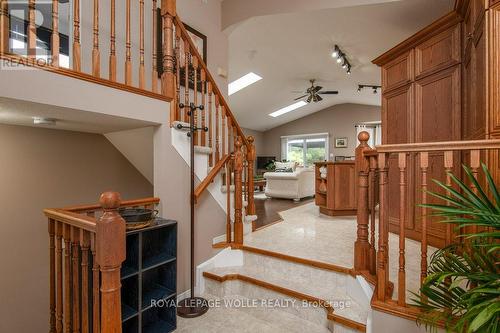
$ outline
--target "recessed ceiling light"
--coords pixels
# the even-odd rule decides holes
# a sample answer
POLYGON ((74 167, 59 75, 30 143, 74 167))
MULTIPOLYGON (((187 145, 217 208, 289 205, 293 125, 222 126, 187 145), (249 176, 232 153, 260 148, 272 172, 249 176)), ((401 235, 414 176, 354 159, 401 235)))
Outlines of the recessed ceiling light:
POLYGON ((56 125, 56 119, 52 118, 38 117, 33 117, 33 121, 34 125, 50 125, 52 126, 56 125))
POLYGON ((262 77, 252 72, 250 72, 242 77, 230 83, 228 87, 228 94, 231 95, 253 84, 258 81, 262 80, 262 77))
POLYGON ((295 110, 308 104, 304 101, 300 101, 298 102, 293 104, 278 110, 270 114, 269 115, 273 117, 277 117, 284 114, 295 110))

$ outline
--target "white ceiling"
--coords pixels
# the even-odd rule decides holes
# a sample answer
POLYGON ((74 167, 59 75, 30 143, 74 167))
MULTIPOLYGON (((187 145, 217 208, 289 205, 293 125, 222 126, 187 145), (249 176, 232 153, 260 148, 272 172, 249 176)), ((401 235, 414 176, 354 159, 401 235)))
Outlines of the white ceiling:
POLYGON ((12 125, 30 126, 62 130, 66 130, 102 134, 156 125, 154 123, 126 118, 113 116, 73 109, 66 108, 0 97, 0 123, 12 125), (33 125, 33 117, 44 117, 57 119, 56 125, 33 125))
POLYGON ((256 130, 264 131, 288 122, 337 104, 350 103, 381 105, 380 94, 374 95, 370 89, 357 93, 357 84, 380 84, 380 69, 371 63, 373 59, 433 21, 453 9, 454 0, 402 0, 377 4, 284 14, 253 17, 234 27, 229 37, 229 81, 232 81, 252 71, 263 77, 261 81, 229 97, 229 103, 241 126, 256 130), (308 88, 311 77, 317 79, 317 84, 329 90, 340 90, 340 95, 325 96, 321 103, 314 103, 274 119, 267 114, 294 103, 293 98, 300 96, 291 92, 308 88), (331 55, 333 44, 338 44, 345 53, 353 66, 352 75, 348 76, 343 68, 337 65, 331 55))

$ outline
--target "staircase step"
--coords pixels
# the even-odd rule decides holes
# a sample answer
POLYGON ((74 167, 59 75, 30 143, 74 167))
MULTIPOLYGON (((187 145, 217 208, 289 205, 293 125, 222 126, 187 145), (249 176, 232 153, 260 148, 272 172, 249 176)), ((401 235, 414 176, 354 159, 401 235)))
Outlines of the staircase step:
MULTIPOLYGON (((329 319, 335 322, 333 326, 343 324, 343 328, 363 331, 368 315, 368 309, 364 308, 349 296, 347 292, 348 279, 354 279, 350 275, 301 264, 244 251, 243 255, 244 265, 238 266, 208 269, 204 274, 205 278, 220 282, 231 280, 239 280, 241 284, 249 284, 300 299, 327 301, 332 307, 333 313, 327 312, 329 319)), ((240 289, 244 292, 248 286, 240 289)), ((211 294, 217 290, 210 290, 211 294)), ((325 313, 322 314, 326 318, 325 313)))
POLYGON ((176 332, 187 333, 226 332, 243 332, 248 333, 252 332, 275 333, 301 333, 305 332, 318 333, 328 333, 330 331, 324 327, 305 321, 297 316, 277 309, 267 308, 242 308, 234 305, 238 302, 244 304, 249 300, 242 297, 218 297, 213 295, 205 294, 204 297, 212 302, 220 302, 221 306, 212 308, 204 315, 198 318, 194 318, 188 319, 178 318, 178 328, 176 332))
POLYGON ((208 155, 212 153, 212 148, 204 146, 195 146, 194 149, 195 153, 204 154, 208 155))
MULTIPOLYGON (((221 187, 221 192, 223 193, 227 193, 227 187, 228 186, 224 185, 222 186, 221 187)), ((232 194, 235 190, 235 186, 234 185, 230 185, 230 191, 232 194)))
POLYGON ((176 130, 188 132, 189 130, 190 124, 186 122, 176 121, 174 121, 173 124, 173 128, 178 129, 176 130))
POLYGON ((257 220, 258 216, 256 215, 246 215, 245 218, 245 222, 250 223, 257 220))

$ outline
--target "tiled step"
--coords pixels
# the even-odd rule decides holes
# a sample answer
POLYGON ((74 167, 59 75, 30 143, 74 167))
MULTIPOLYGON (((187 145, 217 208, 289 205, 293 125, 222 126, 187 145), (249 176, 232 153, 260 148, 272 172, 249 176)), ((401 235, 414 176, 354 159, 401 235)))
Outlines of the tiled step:
POLYGON ((189 131, 190 124, 186 122, 176 121, 174 121, 172 127, 178 130, 187 132, 188 131, 189 131))
POLYGON ((195 146, 194 149, 195 153, 202 154, 204 154, 208 155, 212 153, 212 148, 204 146, 195 146))
POLYGON ((247 333, 301 333, 305 332, 314 333, 327 333, 331 332, 327 328, 305 320, 291 313, 270 308, 244 308, 234 305, 244 304, 248 303, 248 299, 241 297, 219 297, 205 294, 204 297, 210 300, 212 304, 221 304, 221 306, 211 308, 206 314, 199 318, 187 319, 179 318, 176 332, 183 333, 200 333, 215 332, 232 333, 236 332, 247 333))
POLYGON ((367 321, 368 311, 348 295, 348 284, 353 282, 354 278, 347 274, 295 263, 280 259, 256 254, 244 251, 243 258, 244 262, 243 266, 238 266, 209 269, 204 275, 206 281, 213 280, 206 285, 213 287, 209 292, 214 293, 219 292, 218 296, 238 295, 256 297, 252 294, 245 294, 251 289, 258 287, 265 289, 258 294, 270 298, 266 293, 276 293, 282 297, 284 292, 287 296, 297 297, 301 299, 315 299, 325 301, 332 306, 333 313, 328 314, 325 309, 321 309, 322 320, 326 320, 327 316, 332 321, 330 325, 343 326, 336 329, 340 332, 353 329, 362 332, 367 321), (217 287, 214 282, 222 283, 217 291, 217 287))

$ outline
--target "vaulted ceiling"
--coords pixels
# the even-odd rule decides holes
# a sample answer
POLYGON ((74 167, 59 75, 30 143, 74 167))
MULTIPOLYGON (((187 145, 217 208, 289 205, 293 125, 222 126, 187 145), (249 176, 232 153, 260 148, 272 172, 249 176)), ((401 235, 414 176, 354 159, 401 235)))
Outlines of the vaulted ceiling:
POLYGON ((256 0, 251 2, 254 8, 260 8, 252 13, 251 9, 234 12, 239 15, 232 21, 227 21, 228 4, 236 5, 242 0, 223 0, 223 24, 229 28, 229 82, 253 71, 263 77, 261 81, 229 97, 231 108, 243 127, 263 131, 337 104, 350 103, 381 105, 380 94, 375 95, 371 90, 357 91, 357 84, 380 84, 380 70, 371 60, 435 20, 453 9, 454 0, 310 0, 306 1, 290 0, 290 7, 288 1, 278 0, 256 0), (310 85, 308 79, 317 79, 317 83, 327 89, 339 90, 341 94, 326 96, 321 103, 313 103, 277 118, 272 118, 268 114, 293 103, 294 98, 301 95, 291 91, 304 90, 310 85), (331 58, 332 48, 336 43, 340 46, 353 66, 351 76, 331 58), (254 2, 262 2, 267 8, 262 9, 254 2))

